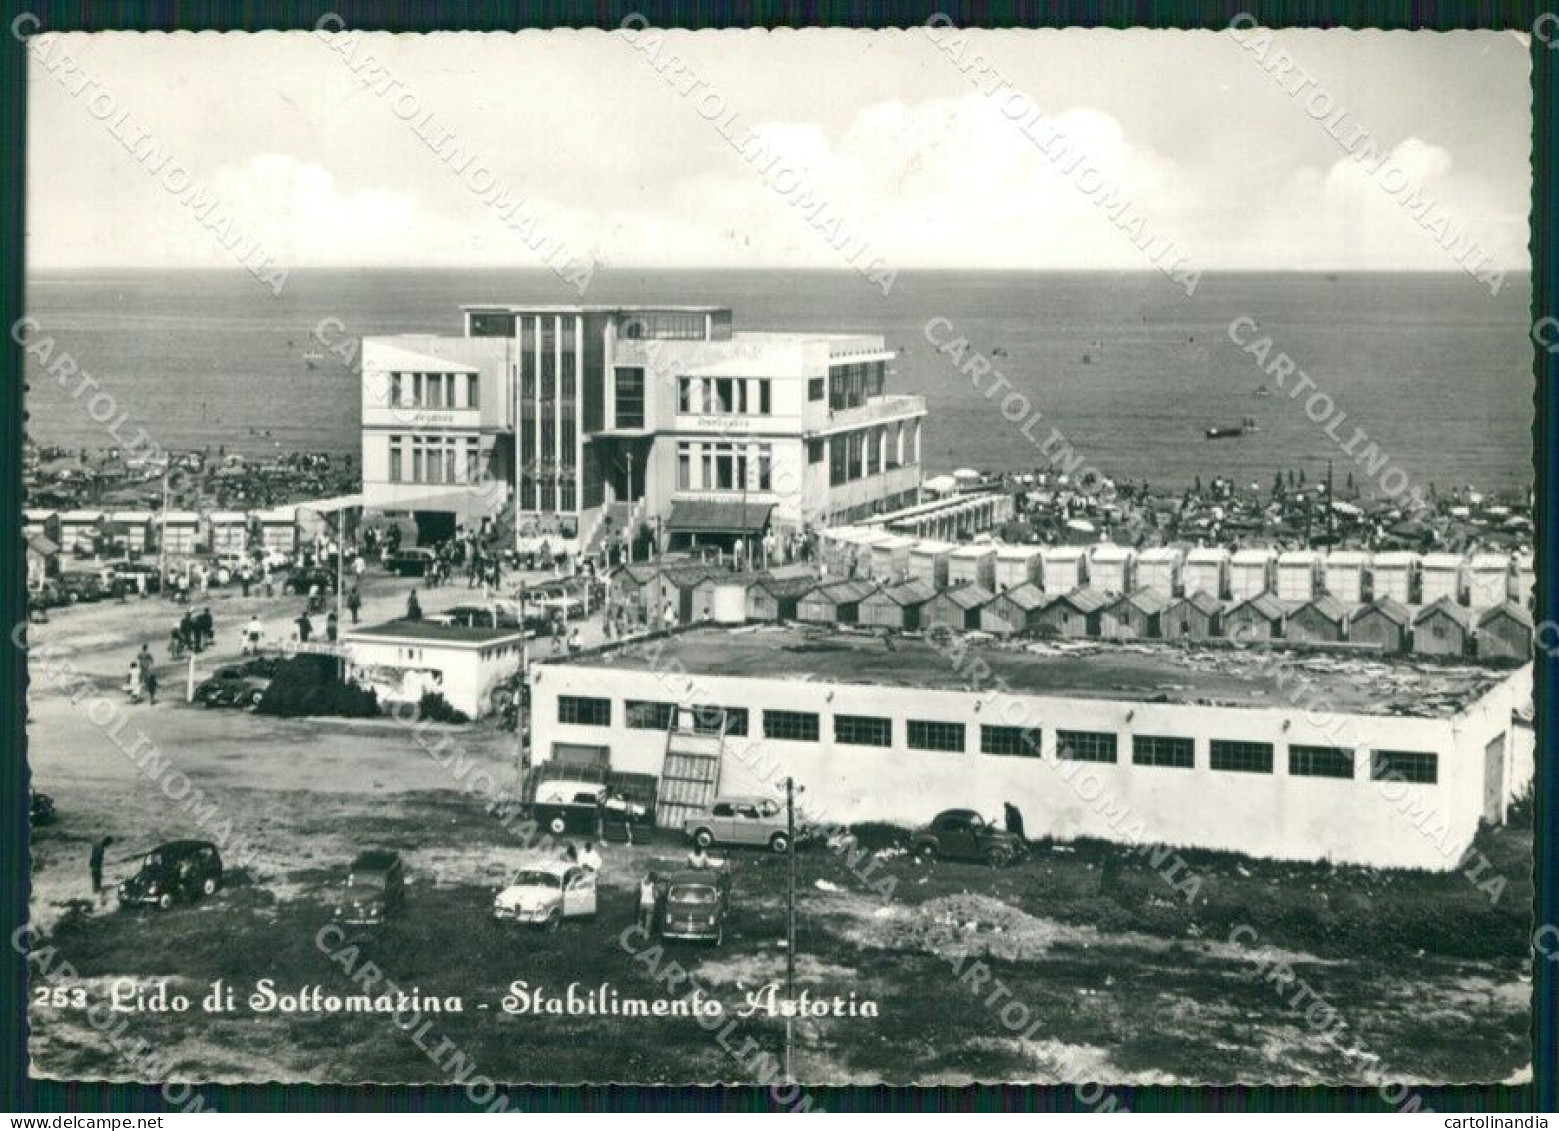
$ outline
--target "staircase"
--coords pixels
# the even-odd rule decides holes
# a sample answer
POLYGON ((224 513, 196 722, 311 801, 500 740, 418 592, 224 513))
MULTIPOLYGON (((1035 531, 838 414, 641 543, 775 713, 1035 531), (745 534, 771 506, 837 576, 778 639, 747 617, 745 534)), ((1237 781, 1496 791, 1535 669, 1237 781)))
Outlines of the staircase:
POLYGON ((614 539, 625 529, 629 531, 631 537, 637 530, 643 519, 644 503, 643 499, 633 502, 620 501, 607 504, 600 511, 583 544, 583 552, 587 557, 596 554, 605 546, 609 537, 614 539))
POLYGON ((727 720, 722 710, 717 733, 696 729, 693 710, 679 705, 674 711, 667 732, 666 751, 657 792, 656 826, 665 829, 681 829, 686 818, 706 810, 717 795, 727 720))

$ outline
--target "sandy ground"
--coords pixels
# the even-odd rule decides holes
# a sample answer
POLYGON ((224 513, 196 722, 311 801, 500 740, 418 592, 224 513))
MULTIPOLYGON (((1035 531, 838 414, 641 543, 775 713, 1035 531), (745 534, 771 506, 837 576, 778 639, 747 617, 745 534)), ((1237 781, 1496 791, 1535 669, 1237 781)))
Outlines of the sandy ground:
MULTIPOLYGON (((500 1003, 516 978, 556 993, 608 983, 624 996, 663 997, 645 957, 622 944, 642 872, 680 860, 683 845, 668 833, 648 844, 607 847, 597 916, 545 936, 495 926, 487 913, 495 889, 531 852, 394 721, 279 720, 183 705, 176 694, 123 710, 258 851, 213 900, 163 913, 122 913, 91 898, 86 858, 93 838, 112 834, 108 881, 126 876, 141 849, 193 831, 188 817, 59 692, 37 687, 29 698, 33 783, 56 798, 58 821, 35 832, 32 867, 34 920, 76 969, 88 1000, 103 1000, 120 977, 200 994, 217 978, 240 990, 235 1012, 122 1013, 126 1036, 161 1050, 176 1077, 237 1080, 412 1081, 450 1079, 466 1069, 517 1082, 699 1082, 751 1080, 786 1050, 783 1021, 744 1018, 723 1042, 688 1018, 510 1017, 500 1003), (462 1012, 424 1015, 435 1035, 418 1041, 387 1016, 261 1013, 242 1006, 256 979, 350 991, 349 975, 314 943, 349 858, 370 845, 401 851, 411 880, 405 914, 359 941, 361 950, 401 986, 461 998, 462 1012), (445 1037, 465 1061, 428 1054, 445 1037)), ((886 856, 871 879, 893 878, 893 897, 882 899, 824 850, 799 855, 797 987, 877 1003, 881 1017, 808 1019, 792 1026, 792 1065, 804 1081, 852 1081, 1373 1082, 1395 1078, 1476 1081, 1519 1079, 1527 1067, 1530 984, 1524 979, 1531 888, 1529 829, 1492 832, 1484 848, 1511 883, 1495 906, 1462 875, 1414 876, 1211 857, 1191 861, 1207 882, 1189 904, 1139 860, 1124 861, 1106 890, 1100 867, 1108 846, 1040 847, 1032 860, 1007 871, 886 856), (1330 1046, 1265 974, 1280 960, 1345 1022, 1349 1053, 1330 1046), (965 976, 975 963, 1031 1018, 1015 1032, 965 976), (1258 931, 1252 946, 1228 941, 1241 923, 1258 931)), ((675 961, 732 1011, 785 971, 785 869, 779 858, 734 852, 733 915, 722 947, 668 946, 657 961, 675 961)), ((61 610, 33 636, 66 648, 110 695, 143 638, 159 653, 177 611, 152 599, 61 610)), ((132 1078, 137 1071, 77 1007, 34 1004, 33 1067, 44 1075, 132 1078)), ((220 652, 199 661, 205 671, 233 655, 237 626, 258 610, 276 632, 297 613, 298 600, 211 594, 220 652)), ((508 781, 514 770, 514 737, 485 723, 452 731, 469 763, 508 781)), ((372 574, 365 588, 365 621, 385 619, 403 608, 408 582, 372 574)), ((463 584, 420 595, 430 612, 472 598, 463 584)))

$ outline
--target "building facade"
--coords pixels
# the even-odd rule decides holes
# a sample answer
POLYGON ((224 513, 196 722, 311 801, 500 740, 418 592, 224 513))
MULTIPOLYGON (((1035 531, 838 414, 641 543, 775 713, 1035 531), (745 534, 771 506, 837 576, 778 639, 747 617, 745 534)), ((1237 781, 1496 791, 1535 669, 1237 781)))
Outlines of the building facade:
POLYGON ((894 355, 881 336, 833 333, 735 331, 730 308, 716 306, 494 306, 464 307, 464 336, 363 339, 363 468, 366 507, 411 512, 433 537, 485 519, 511 522, 520 547, 546 540, 556 549, 589 549, 607 533, 650 528, 664 546, 737 543, 777 532, 835 524, 918 503, 924 398, 887 393, 885 380, 894 355))

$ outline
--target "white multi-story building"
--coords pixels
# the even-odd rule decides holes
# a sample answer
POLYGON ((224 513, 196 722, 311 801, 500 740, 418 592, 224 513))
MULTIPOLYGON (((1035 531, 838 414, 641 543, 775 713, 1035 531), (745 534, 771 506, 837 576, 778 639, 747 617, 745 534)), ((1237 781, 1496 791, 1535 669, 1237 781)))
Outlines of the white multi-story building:
POLYGON ((363 343, 363 466, 365 507, 413 513, 427 538, 511 512, 518 542, 550 540, 554 548, 587 548, 603 530, 648 525, 668 547, 697 542, 730 545, 766 532, 840 523, 915 503, 919 498, 923 398, 886 393, 887 368, 894 356, 881 336, 833 333, 733 332, 730 308, 714 306, 466 306, 464 337, 407 336, 366 338, 363 343))

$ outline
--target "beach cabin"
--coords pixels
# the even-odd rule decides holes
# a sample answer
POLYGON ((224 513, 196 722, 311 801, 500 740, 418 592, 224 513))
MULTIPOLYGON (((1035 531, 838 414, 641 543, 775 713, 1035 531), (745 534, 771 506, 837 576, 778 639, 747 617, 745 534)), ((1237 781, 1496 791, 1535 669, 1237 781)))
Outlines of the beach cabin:
POLYGON ((24 534, 42 536, 58 544, 59 524, 57 511, 49 509, 28 509, 23 512, 24 520, 24 534))
POLYGON ((1283 601, 1309 601, 1318 594, 1320 581, 1320 555, 1310 550, 1293 550, 1278 554, 1276 569, 1276 596, 1283 601))
POLYGON ((947 587, 949 583, 949 557, 956 548, 956 544, 930 539, 921 539, 911 547, 909 555, 909 578, 923 582, 933 591, 947 587))
MULTIPOLYGON (((947 587, 952 588, 964 585, 977 585, 993 592, 997 587, 997 566, 1001 549, 991 544, 966 544, 959 546, 949 554, 947 587)), ((1021 547, 1026 550, 1031 547, 1021 547)))
POLYGON ((837 581, 818 585, 797 601, 797 619, 803 622, 830 625, 852 625, 858 622, 859 606, 862 600, 876 591, 878 587, 874 582, 863 579, 837 581))
POLYGON ((775 623, 792 621, 797 618, 799 600, 819 584, 817 578, 804 576, 766 577, 747 589, 747 617, 748 621, 775 623))
POLYGON ((41 534, 30 533, 25 535, 26 551, 26 577, 29 586, 35 588, 44 580, 59 575, 59 545, 52 540, 41 534))
POLYGON ((994 562, 994 580, 988 587, 999 592, 1018 588, 1031 583, 1042 587, 1043 571, 1043 548, 1038 545, 1002 545, 996 547, 994 562))
POLYGON ((1220 633, 1222 603, 1206 591, 1198 591, 1172 602, 1160 616, 1160 630, 1163 638, 1173 640, 1205 640, 1214 638, 1220 633))
POLYGON ((1378 645, 1383 651, 1395 653, 1406 650, 1413 615, 1405 605, 1393 597, 1378 597, 1371 603, 1356 609, 1351 618, 1348 633, 1351 643, 1378 645))
POLYGON ((1438 552, 1424 555, 1420 562, 1420 603, 1427 606, 1444 599, 1454 603, 1461 603, 1463 584, 1464 558, 1458 554, 1438 552))
POLYGON ((723 624, 738 624, 745 621, 748 589, 762 580, 759 574, 722 572, 707 576, 692 587, 692 599, 697 620, 723 624))
POLYGON ((1102 611, 1100 621, 1100 635, 1107 638, 1124 639, 1137 639, 1160 638, 1163 629, 1162 616, 1174 600, 1153 589, 1140 587, 1133 592, 1123 596, 1102 611))
POLYGON ((248 537, 248 522, 246 514, 239 511, 214 511, 209 515, 210 547, 212 553, 220 557, 232 557, 242 555, 246 549, 248 537))
POLYGON ((1111 595, 1124 594, 1130 591, 1134 584, 1136 555, 1133 549, 1109 543, 1097 543, 1091 549, 1088 570, 1090 587, 1098 592, 1111 595))
POLYGON ((1346 605, 1357 605, 1364 602, 1364 575, 1369 563, 1369 556, 1366 552, 1351 550, 1334 550, 1326 555, 1324 561, 1324 586, 1326 591, 1346 605))
POLYGON ((155 544, 153 512, 142 510, 120 510, 109 513, 108 520, 118 528, 125 554, 134 557, 142 556, 154 548, 155 544))
POLYGON ((1511 560, 1509 556, 1501 553, 1480 553, 1472 556, 1468 566, 1468 579, 1469 606, 1474 609, 1488 609, 1504 604, 1508 599, 1511 560))
POLYGON ((983 587, 976 585, 963 585, 944 590, 926 602, 921 609, 921 628, 941 627, 960 631, 980 629, 980 610, 994 598, 995 594, 983 587))
POLYGON ((84 553, 95 552, 95 546, 91 544, 92 535, 96 533, 105 519, 104 512, 94 509, 77 509, 63 512, 59 517, 59 537, 58 542, 63 553, 72 554, 76 552, 79 544, 84 553))
POLYGON ((1031 581, 1000 593, 980 609, 979 623, 982 630, 1001 636, 1021 635, 1035 630, 1039 624, 1039 615, 1052 598, 1031 581))
POLYGON ((1535 606, 1535 569, 1532 557, 1523 554, 1516 559, 1510 580, 1511 587, 1510 596, 1513 602, 1529 610, 1535 606))
POLYGON ((1042 585, 1045 591, 1053 595, 1068 593, 1082 587, 1086 580, 1086 546, 1047 546, 1042 548, 1042 585))
POLYGON ((1185 554, 1180 548, 1169 546, 1148 548, 1140 552, 1137 559, 1137 587, 1151 590, 1166 598, 1173 598, 1181 589, 1181 577, 1185 554))
POLYGON ((166 511, 159 516, 159 540, 162 551, 171 556, 196 554, 200 547, 200 515, 191 511, 166 511))
POLYGON ((656 596, 655 617, 661 620, 664 616, 664 609, 669 606, 675 610, 680 623, 687 624, 702 619, 703 607, 698 604, 695 595, 698 586, 712 576, 726 572, 712 565, 700 563, 692 563, 662 569, 654 584, 656 596))
POLYGON ((1229 551, 1222 547, 1199 547, 1189 551, 1186 556, 1183 569, 1183 591, 1187 597, 1200 591, 1220 600, 1228 587, 1229 551))
POLYGON ((1282 638, 1285 618, 1285 609, 1270 592, 1260 592, 1248 598, 1225 614, 1223 618, 1223 635, 1230 640, 1274 640, 1282 638))
POLYGON ((1442 597, 1420 609, 1413 622, 1412 650, 1416 654, 1461 657, 1468 653, 1472 635, 1471 616, 1465 608, 1446 597, 1442 597))
POLYGON ((913 631, 920 627, 921 608, 936 595, 936 589, 919 578, 897 585, 880 589, 861 600, 858 611, 858 623, 864 626, 880 627, 903 631, 913 631))
POLYGON ((299 535, 296 512, 292 507, 276 507, 258 513, 262 548, 266 551, 292 556, 298 551, 299 535))
POLYGON ((1371 584, 1371 596, 1375 601, 1385 596, 1404 605, 1412 603, 1413 584, 1419 555, 1409 551, 1389 551, 1374 555, 1370 566, 1371 584))
POLYGON ((1036 615, 1037 627, 1042 630, 1047 628, 1062 636, 1073 638, 1087 638, 1100 636, 1101 611, 1111 603, 1109 598, 1090 588, 1079 588, 1055 598, 1036 615))
POLYGON ((622 567, 611 574, 609 583, 611 601, 615 605, 641 613, 647 612, 652 606, 650 598, 660 569, 654 563, 639 563, 622 567))
POLYGON ((907 578, 909 574, 911 551, 917 540, 913 538, 895 534, 888 534, 872 543, 869 576, 884 584, 897 583, 907 578))
POLYGON ((1484 611, 1478 619, 1477 626, 1476 648, 1479 659, 1500 659, 1524 662, 1531 658, 1534 627, 1532 618, 1525 608, 1514 603, 1506 602, 1484 611))
POLYGON ((1261 547, 1241 549, 1232 556, 1229 574, 1229 590, 1232 601, 1245 601, 1273 590, 1273 573, 1277 555, 1272 548, 1261 547))
POLYGON ((1335 643, 1344 640, 1348 618, 1347 608, 1334 595, 1321 594, 1292 612, 1287 618, 1285 635, 1287 640, 1302 643, 1335 643))

